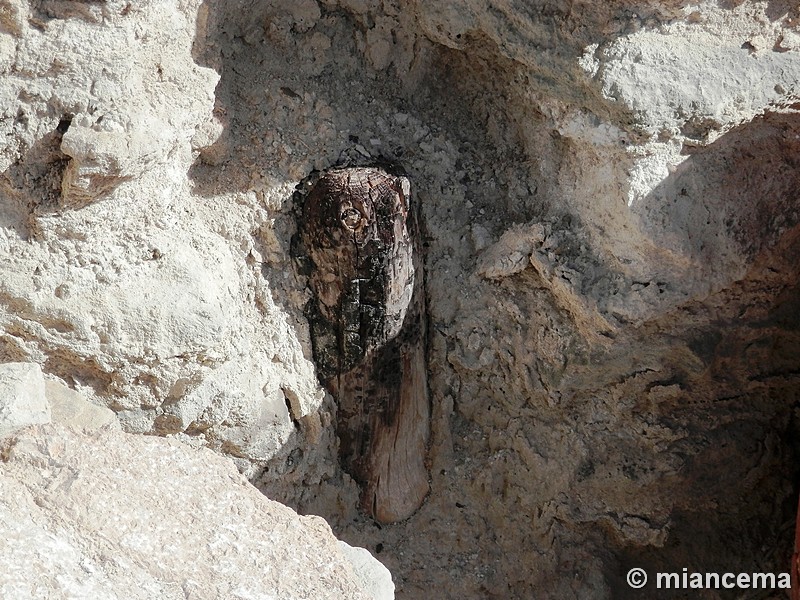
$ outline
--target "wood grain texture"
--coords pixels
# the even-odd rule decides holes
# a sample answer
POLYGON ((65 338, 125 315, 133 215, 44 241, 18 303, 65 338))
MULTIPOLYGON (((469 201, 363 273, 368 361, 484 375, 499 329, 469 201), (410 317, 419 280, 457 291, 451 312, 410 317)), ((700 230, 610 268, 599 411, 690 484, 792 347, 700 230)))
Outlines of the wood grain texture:
POLYGON ((427 380, 425 302, 418 226, 411 203, 409 179, 377 167, 354 167, 330 170, 322 175, 307 193, 298 225, 300 241, 308 262, 309 283, 314 296, 309 312, 315 360, 321 381, 338 402, 337 433, 340 439, 340 462, 361 487, 361 509, 381 523, 406 519, 421 505, 430 488, 425 460, 429 431, 429 404, 427 380))

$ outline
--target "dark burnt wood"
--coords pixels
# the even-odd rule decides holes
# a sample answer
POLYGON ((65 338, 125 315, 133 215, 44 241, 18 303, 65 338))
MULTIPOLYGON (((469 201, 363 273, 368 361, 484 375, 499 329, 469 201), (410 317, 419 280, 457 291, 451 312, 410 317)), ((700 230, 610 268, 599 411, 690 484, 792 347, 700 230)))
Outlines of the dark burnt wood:
POLYGON ((305 197, 298 232, 314 298, 309 311, 315 361, 321 381, 338 402, 337 433, 340 439, 340 462, 361 487, 361 508, 379 522, 391 522, 407 518, 421 505, 429 489, 425 457, 429 431, 429 405, 425 349, 426 329, 422 262, 420 256, 418 227, 411 201, 409 179, 377 167, 355 167, 330 170, 320 176, 305 197))

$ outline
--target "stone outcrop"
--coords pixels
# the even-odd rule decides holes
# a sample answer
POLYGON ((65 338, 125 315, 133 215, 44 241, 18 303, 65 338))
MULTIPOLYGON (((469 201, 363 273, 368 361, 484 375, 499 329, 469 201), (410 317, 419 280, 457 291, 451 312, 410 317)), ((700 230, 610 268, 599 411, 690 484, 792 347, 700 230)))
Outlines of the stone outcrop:
POLYGON ((17 427, 4 429, 0 447, 0 546, 4 567, 0 572, 0 594, 4 598, 219 598, 326 598, 387 600, 394 597, 391 576, 367 551, 338 542, 323 518, 298 516, 294 511, 263 496, 237 472, 231 461, 203 448, 196 450, 174 440, 123 434, 109 409, 93 406, 71 391, 44 380, 37 364, 0 364, 1 399, 15 398, 15 405, 5 403, 3 411, 17 427), (49 410, 49 402, 54 402, 53 425, 42 417, 42 406, 49 410), (5 383, 14 380, 20 382, 12 390, 5 383))
POLYGON ((239 260, 242 247, 260 256, 252 235, 271 221, 266 207, 230 200, 239 209, 223 209, 233 219, 226 226, 215 217, 217 211, 191 197, 186 173, 200 148, 213 143, 222 126, 213 114, 217 73, 192 59, 199 2, 34 2, 7 0, 0 5, 0 97, 4 98, 0 123, 0 226, 2 330, 0 360, 34 361, 85 396, 113 408, 129 431, 187 434, 238 456, 259 460, 271 459, 294 432, 293 422, 318 408, 322 395, 290 323, 274 301, 256 259, 239 260), (247 307, 238 300, 249 296, 247 307))
POLYGON ((279 0, 96 2, 0 0, 0 362, 36 362, 47 376, 115 413, 124 430, 164 436, 227 453, 251 482, 303 512, 324 515, 342 538, 380 553, 404 597, 499 598, 625 598, 627 569, 777 571, 787 562, 796 505, 798 328, 800 20, 796 3, 781 0, 453 1, 279 0), (337 463, 336 405, 317 382, 304 308, 310 298, 307 280, 289 255, 295 227, 293 188, 310 174, 354 155, 401 163, 421 200, 429 339, 427 357, 431 399, 430 495, 412 518, 381 529, 357 516, 358 490, 337 463))
POLYGON ((226 461, 206 450, 194 450, 176 441, 130 435, 110 429, 87 435, 53 425, 27 430, 4 442, 1 474, 3 493, 0 503, 4 568, 0 574, 0 590, 6 598, 254 598, 320 598, 363 599, 382 596, 368 595, 323 518, 298 516, 294 511, 262 496, 226 461))

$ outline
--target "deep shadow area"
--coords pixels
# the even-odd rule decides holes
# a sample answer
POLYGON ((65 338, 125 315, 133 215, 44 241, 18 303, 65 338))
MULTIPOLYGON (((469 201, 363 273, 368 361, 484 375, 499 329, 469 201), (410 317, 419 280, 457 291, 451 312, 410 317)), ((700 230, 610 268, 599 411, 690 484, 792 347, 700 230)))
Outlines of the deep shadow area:
MULTIPOLYGON (((696 598, 775 597, 766 591, 672 590, 656 590, 652 582, 644 591, 631 590, 623 577, 631 567, 643 567, 652 577, 657 572, 708 572, 787 573, 793 546, 800 472, 800 229, 797 212, 800 207, 800 118, 796 115, 769 114, 728 133, 708 147, 696 150, 674 175, 662 183, 648 200, 650 211, 662 209, 661 234, 683 236, 682 250, 692 257, 685 290, 707 278, 711 286, 695 285, 702 293, 642 327, 636 335, 655 341, 666 335, 676 347, 686 342, 691 358, 659 384, 675 387, 675 395, 657 405, 658 423, 683 434, 664 449, 679 458, 680 470, 660 482, 673 504, 667 537, 662 547, 625 545, 618 554, 617 569, 608 574, 616 598, 696 598)), ((642 409, 653 410, 643 399, 642 409)))

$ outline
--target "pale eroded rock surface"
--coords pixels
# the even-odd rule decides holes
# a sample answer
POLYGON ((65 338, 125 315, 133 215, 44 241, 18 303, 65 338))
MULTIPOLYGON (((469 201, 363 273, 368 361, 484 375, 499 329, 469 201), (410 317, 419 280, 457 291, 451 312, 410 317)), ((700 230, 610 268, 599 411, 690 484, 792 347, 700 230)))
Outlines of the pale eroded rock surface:
POLYGON ((78 430, 95 430, 103 428, 119 428, 119 424, 113 411, 107 408, 90 403, 75 391, 56 381, 45 381, 45 395, 51 411, 52 422, 74 428, 78 430))
POLYGON ((191 58, 199 2, 30 3, 12 0, 3 3, 3 69, 0 91, 4 99, 0 153, 0 249, 4 256, 0 276, 3 336, 0 351, 4 360, 33 360, 83 394, 115 409, 128 430, 166 434, 187 432, 235 455, 261 460, 271 459, 294 431, 286 400, 298 420, 318 406, 322 396, 290 324, 276 306, 260 273, 259 260, 243 258, 254 249, 253 234, 271 223, 269 214, 260 203, 220 198, 215 208, 190 196, 186 173, 197 149, 212 142, 221 128, 212 115, 217 74, 191 58))
POLYGON ((355 574, 368 596, 374 600, 392 600, 394 596, 394 585, 391 577, 391 573, 364 548, 351 546, 343 541, 339 541, 340 550, 351 564, 355 574))
POLYGON ((779 571, 789 547, 797 481, 798 289, 800 154, 798 5, 782 0, 451 1, 288 0, 81 2, 3 0, 0 4, 0 174, 0 361, 36 361, 46 374, 115 411, 126 430, 166 435, 226 452, 263 489, 303 511, 324 515, 345 539, 376 551, 394 574, 399 598, 446 598, 625 598, 624 574, 633 564, 653 570, 779 571), (343 152, 391 158, 406 167, 425 218, 432 402, 431 493, 424 507, 406 522, 378 529, 355 514, 356 491, 336 464, 335 409, 316 383, 303 310, 307 284, 289 259, 293 187, 312 170, 332 166, 343 152))
POLYGON ((51 419, 51 409, 45 394, 45 384, 39 364, 27 363, 7 363, 0 366, 0 437, 6 436, 27 425, 49 423, 51 419))
POLYGON ((0 572, 0 594, 4 598, 246 599, 259 598, 291 599, 324 598, 357 599, 394 597, 368 595, 323 518, 301 517, 288 508, 265 498, 238 473, 231 462, 204 449, 196 450, 178 442, 151 437, 133 436, 110 428, 84 435, 54 424, 24 431, 4 441, 0 477, 3 493, 0 499, 0 546, 4 567, 0 572))

